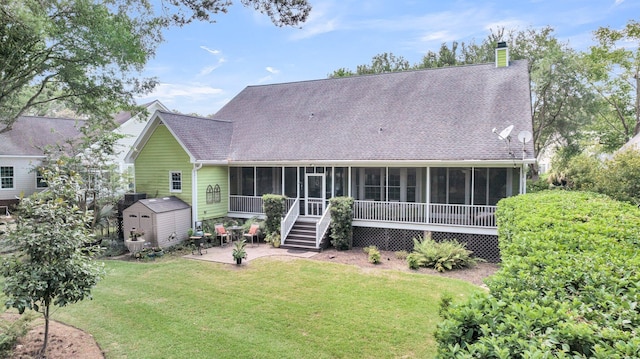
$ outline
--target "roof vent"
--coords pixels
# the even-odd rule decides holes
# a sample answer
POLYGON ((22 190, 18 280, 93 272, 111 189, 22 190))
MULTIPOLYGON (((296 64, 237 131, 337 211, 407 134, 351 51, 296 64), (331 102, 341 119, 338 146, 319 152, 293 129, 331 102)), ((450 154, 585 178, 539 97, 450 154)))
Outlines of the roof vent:
POLYGON ((499 42, 495 51, 496 67, 508 67, 509 65, 509 55, 508 48, 506 42, 499 42))

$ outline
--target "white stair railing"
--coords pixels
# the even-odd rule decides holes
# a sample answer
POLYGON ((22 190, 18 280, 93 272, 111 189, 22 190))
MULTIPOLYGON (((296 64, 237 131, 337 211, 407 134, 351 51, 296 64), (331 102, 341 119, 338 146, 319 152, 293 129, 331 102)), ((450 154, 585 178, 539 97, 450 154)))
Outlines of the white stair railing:
POLYGON ((287 236, 293 227, 295 223, 299 216, 300 210, 299 201, 301 201, 297 197, 295 201, 285 216, 281 221, 281 245, 284 244, 287 236))
POLYGON ((331 222, 330 209, 331 204, 328 204, 321 218, 316 224, 316 249, 320 248, 320 244, 322 239, 325 235, 329 227, 331 222))

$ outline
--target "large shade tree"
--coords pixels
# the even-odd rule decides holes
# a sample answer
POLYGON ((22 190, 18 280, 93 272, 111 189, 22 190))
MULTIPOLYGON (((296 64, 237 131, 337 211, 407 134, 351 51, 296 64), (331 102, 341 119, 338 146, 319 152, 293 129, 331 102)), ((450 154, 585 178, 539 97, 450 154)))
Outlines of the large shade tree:
POLYGON ((601 143, 606 151, 612 151, 617 149, 634 135, 640 133, 640 22, 631 19, 623 28, 618 30, 607 27, 601 27, 593 33, 598 43, 590 48, 590 52, 585 56, 588 64, 587 71, 589 83, 597 93, 602 105, 597 113, 597 119, 592 129, 599 137, 601 143))
MULTIPOLYGON (((152 90, 156 83, 154 79, 141 77, 140 73, 162 40, 162 29, 172 26, 181 26, 197 20, 214 22, 214 15, 227 12, 233 2, 225 0, 105 0, 5 0, 0 3, 0 133, 9 131, 18 117, 54 103, 60 104, 80 115, 105 120, 119 108, 134 107, 133 96, 152 90)), ((307 0, 239 0, 243 4, 265 14, 278 26, 295 25, 306 20, 310 10, 307 0)))

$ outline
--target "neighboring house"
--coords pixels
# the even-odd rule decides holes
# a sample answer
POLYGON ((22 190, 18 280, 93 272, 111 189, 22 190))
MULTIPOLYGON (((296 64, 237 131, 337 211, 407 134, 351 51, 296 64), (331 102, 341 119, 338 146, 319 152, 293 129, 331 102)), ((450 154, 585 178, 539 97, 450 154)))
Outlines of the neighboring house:
POLYGON ((125 162, 125 157, 144 128, 152 114, 158 110, 169 111, 160 101, 156 100, 143 105, 145 111, 134 115, 129 112, 124 111, 117 114, 113 120, 119 125, 115 132, 125 136, 116 142, 115 149, 117 153, 113 160, 117 167, 119 173, 127 175, 131 181, 130 186, 133 187, 133 164, 125 162))
MULTIPOLYGON (((68 140, 82 135, 79 129, 85 121, 72 119, 28 116, 22 116, 15 123, 12 130, 0 135, 0 206, 8 206, 15 205, 21 196, 28 196, 47 187, 33 169, 40 164, 44 158, 43 148, 48 145, 61 144, 68 140)), ((131 164, 125 163, 124 158, 154 112, 158 110, 168 110, 158 100, 144 105, 147 112, 134 115, 128 112, 122 112, 116 115, 114 119, 119 126, 115 131, 126 136, 116 142, 115 148, 118 153, 113 159, 120 173, 132 173, 131 164)), ((0 207, 1 215, 4 208, 0 207)))
MULTIPOLYGON (((43 148, 48 145, 63 144, 66 140, 75 138, 81 135, 79 128, 85 123, 80 120, 61 118, 53 118, 30 116, 20 116, 10 131, 0 134, 0 206, 11 206, 16 204, 21 196, 28 196, 47 187, 34 169, 44 158, 43 148)), ((0 211, 5 209, 0 207, 0 211)))
POLYGON ((628 150, 640 150, 640 133, 639 133, 634 136, 617 151, 615 152, 620 152, 628 150))
POLYGON ((527 165, 536 162, 532 142, 520 143, 517 138, 532 131, 530 86, 526 62, 516 61, 506 66, 486 64, 247 87, 210 119, 157 111, 126 158, 135 163, 136 191, 159 197, 174 195, 192 205, 192 222, 225 216, 247 218, 262 214, 262 195, 270 192, 287 196, 288 212, 282 222, 283 246, 321 249, 328 226, 328 199, 337 196, 352 196, 355 200, 353 218, 355 246, 375 245, 384 250, 412 249, 412 238, 430 233, 435 239, 456 238, 480 255, 491 260, 497 259, 497 230, 494 215, 497 202, 502 198, 525 192, 525 173, 527 165), (310 239, 299 233, 304 222, 312 222, 310 239), (504 128, 512 128, 510 136, 498 137, 504 128))

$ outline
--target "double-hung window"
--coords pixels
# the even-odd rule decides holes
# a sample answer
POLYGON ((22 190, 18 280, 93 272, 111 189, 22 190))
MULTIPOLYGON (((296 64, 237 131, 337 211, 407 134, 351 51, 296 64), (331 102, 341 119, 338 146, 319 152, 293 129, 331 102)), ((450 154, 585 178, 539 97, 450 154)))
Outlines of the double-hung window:
POLYGON ((4 166, 0 167, 0 188, 3 189, 13 189, 14 187, 14 168, 10 166, 4 166))
POLYGON ((174 171, 170 172, 170 192, 182 192, 182 175, 181 171, 174 171))
POLYGON ((44 180, 42 173, 38 170, 36 173, 36 188, 40 189, 43 188, 47 188, 48 186, 46 182, 44 180))

